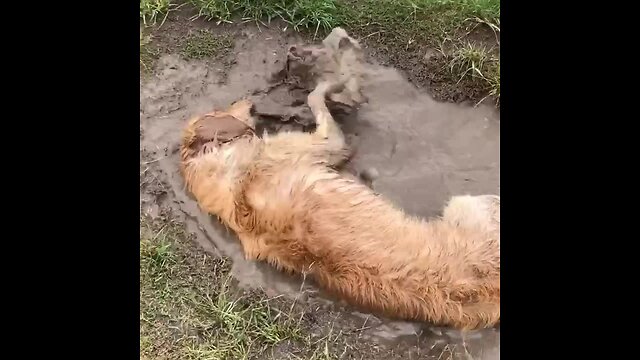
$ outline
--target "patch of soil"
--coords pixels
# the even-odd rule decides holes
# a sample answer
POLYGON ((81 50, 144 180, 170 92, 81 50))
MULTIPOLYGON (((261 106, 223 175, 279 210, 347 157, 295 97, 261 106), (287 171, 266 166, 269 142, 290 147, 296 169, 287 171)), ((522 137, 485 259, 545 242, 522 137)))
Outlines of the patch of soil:
MULTIPOLYGON (((372 35, 362 32, 352 35, 358 38, 370 57, 381 65, 394 67, 402 71, 410 82, 419 88, 425 88, 435 100, 457 103, 469 102, 474 104, 483 99, 487 94, 486 85, 477 80, 466 78, 461 80, 453 76, 448 68, 448 62, 443 55, 431 45, 419 44, 400 44, 395 38, 387 37, 382 33, 372 35)), ((486 26, 481 24, 466 31, 461 30, 455 37, 463 41, 467 41, 485 46, 489 49, 494 49, 494 53, 499 53, 499 36, 486 26)))
MULTIPOLYGON (((459 79, 454 77, 448 69, 446 59, 434 49, 433 45, 399 43, 396 39, 365 29, 357 29, 352 34, 360 43, 369 59, 381 65, 394 67, 402 71, 409 81, 419 88, 424 88, 438 101, 458 103, 476 103, 484 98, 487 94, 486 84, 470 78, 459 79)), ((235 37, 233 38, 250 36, 257 27, 254 23, 233 24, 208 22, 202 19, 191 20, 196 11, 187 7, 180 10, 172 12, 162 27, 153 31, 153 48, 156 54, 169 54, 179 52, 184 46, 187 39, 203 29, 217 35, 235 37)), ((495 33, 485 24, 476 24, 458 31, 453 37, 460 40, 472 42, 494 50, 494 53, 499 54, 499 33, 495 33)), ((277 30, 273 34, 292 43, 311 42, 310 36, 298 33, 284 23, 274 20, 269 28, 260 25, 259 29, 267 33, 277 30)), ((235 60, 233 56, 217 59, 218 69, 224 80, 224 74, 233 65, 235 60)))
MULTIPOLYGON (((140 80, 140 133, 141 211, 152 217, 167 207, 186 224, 188 230, 195 234, 195 241, 208 253, 227 256, 232 262, 231 273, 242 289, 259 289, 271 296, 282 295, 288 299, 298 299, 298 306, 304 307, 306 328, 320 339, 332 333, 332 345, 345 354, 342 358, 393 359, 397 358, 452 359, 456 358, 499 359, 499 328, 468 333, 464 337, 458 332, 433 328, 425 324, 394 321, 362 313, 331 300, 310 283, 278 272, 265 264, 246 261, 235 236, 209 215, 202 213, 184 187, 178 168, 177 153, 181 131, 189 118, 227 105, 243 96, 260 97, 272 84, 272 74, 282 69, 290 45, 303 43, 299 35, 275 26, 257 29, 253 24, 217 26, 179 16, 169 19, 161 29, 154 32, 154 39, 162 54, 156 61, 152 76, 140 80), (202 29, 232 35, 236 44, 227 59, 187 60, 179 55, 180 43, 189 32, 202 29)), ((481 105, 476 108, 439 102, 415 87, 396 69, 370 64, 361 89, 368 102, 355 111, 337 118, 355 154, 349 166, 354 173, 361 174, 374 189, 411 214, 426 217, 438 216, 449 196, 461 194, 499 193, 499 152, 500 136, 499 115, 493 107, 481 105)), ((281 108, 276 108, 274 118, 264 117, 261 126, 268 131, 293 130, 310 131, 313 125, 277 119, 281 108)), ((305 96, 285 87, 270 94, 268 98, 276 102, 290 103, 305 96)), ((287 351, 286 344, 276 351, 287 351)))

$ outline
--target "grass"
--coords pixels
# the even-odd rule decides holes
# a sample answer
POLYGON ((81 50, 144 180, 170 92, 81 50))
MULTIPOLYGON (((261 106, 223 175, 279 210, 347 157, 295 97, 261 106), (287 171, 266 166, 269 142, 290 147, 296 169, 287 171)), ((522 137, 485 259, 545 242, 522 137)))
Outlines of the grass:
POLYGON ((303 341, 299 319, 291 316, 292 312, 283 312, 271 306, 271 300, 259 293, 247 294, 238 294, 234 291, 229 274, 230 264, 224 259, 212 257, 196 249, 181 224, 173 220, 154 221, 141 216, 140 242, 140 359, 244 359, 253 357, 284 341, 303 341))
POLYGON ((317 32, 321 29, 325 31, 329 30, 338 24, 335 17, 336 9, 335 0, 264 0, 260 1, 252 0, 188 0, 198 11, 198 16, 210 20, 220 22, 232 22, 233 17, 239 17, 245 21, 252 21, 263 24, 277 18, 282 20, 293 26, 295 30, 311 29, 317 32))
POLYGON ((451 72, 455 74, 460 74, 461 79, 466 76, 475 77, 484 77, 482 72, 488 62, 492 60, 490 53, 485 46, 479 45, 475 45, 471 42, 467 42, 462 46, 456 48, 451 56, 451 60, 449 62, 451 72))
POLYGON ((443 53, 448 60, 448 66, 452 75, 459 78, 458 82, 466 78, 470 78, 473 80, 479 81, 484 84, 488 92, 488 96, 492 96, 499 106, 500 94, 500 66, 499 59, 493 55, 493 49, 489 49, 485 46, 467 42, 462 45, 455 45, 453 51, 449 54, 443 51, 443 53))
POLYGON ((140 0, 140 18, 145 26, 156 25, 159 19, 161 19, 161 25, 166 20, 172 4, 172 0, 140 0))
POLYGON ((233 44, 233 40, 231 37, 224 35, 215 35, 205 30, 201 30, 187 38, 185 43, 182 49, 182 53, 185 57, 193 59, 216 58, 222 57, 228 53, 233 44))
MULTIPOLYGON (((340 326, 342 330, 335 330, 334 325, 340 314, 332 315, 333 321, 318 323, 314 320, 305 320, 305 315, 318 316, 318 309, 312 310, 304 305, 280 297, 270 298, 260 291, 243 292, 235 288, 230 273, 230 263, 227 259, 210 256, 198 248, 180 221, 169 216, 162 215, 155 219, 140 215, 140 359, 153 359, 219 360, 228 359, 279 359, 332 360, 340 358, 348 351, 372 355, 373 346, 357 336, 359 329, 340 326), (322 325, 321 331, 311 329, 313 324, 322 325)), ((382 352, 371 359, 388 359, 382 352)))
MULTIPOLYGON (((190 59, 221 58, 228 54, 233 45, 233 39, 226 35, 215 35, 205 30, 201 30, 185 38, 181 46, 181 54, 190 59)), ((157 59, 159 54, 159 50, 153 46, 151 34, 146 34, 141 27, 140 34, 140 69, 142 74, 150 74, 157 59)))
POLYGON ((290 24, 297 30, 327 31, 336 26, 345 26, 356 28, 371 26, 380 27, 387 31, 413 32, 415 36, 418 31, 426 29, 430 32, 441 26, 444 32, 460 25, 467 20, 472 19, 499 27, 500 9, 500 0, 331 0, 189 0, 190 4, 199 11, 197 16, 218 22, 232 22, 235 17, 262 23, 278 18, 290 24))
POLYGON ((500 5, 499 0, 362 0, 348 1, 340 1, 339 12, 340 24, 354 29, 363 28, 374 29, 386 34, 396 35, 399 39, 403 36, 406 40, 417 39, 426 42, 439 41, 451 34, 466 22, 480 20, 486 23, 493 24, 499 22, 500 12, 500 5))

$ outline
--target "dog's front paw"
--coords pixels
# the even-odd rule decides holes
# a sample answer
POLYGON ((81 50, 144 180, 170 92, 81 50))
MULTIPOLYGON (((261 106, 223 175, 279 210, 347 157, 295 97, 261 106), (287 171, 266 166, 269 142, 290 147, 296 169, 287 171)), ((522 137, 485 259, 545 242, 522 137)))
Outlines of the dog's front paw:
POLYGON ((259 256, 259 253, 255 251, 250 251, 244 250, 244 256, 245 260, 252 261, 258 260, 259 256))
POLYGON ((241 243, 243 249, 243 253, 246 260, 257 260, 260 254, 256 246, 256 242, 254 238, 249 235, 243 234, 238 234, 239 239, 241 243))

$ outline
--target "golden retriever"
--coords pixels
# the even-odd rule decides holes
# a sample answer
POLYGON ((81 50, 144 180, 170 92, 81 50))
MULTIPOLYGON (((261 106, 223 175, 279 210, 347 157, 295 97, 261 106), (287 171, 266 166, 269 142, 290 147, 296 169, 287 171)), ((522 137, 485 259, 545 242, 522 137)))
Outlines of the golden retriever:
POLYGON ((280 269, 294 273, 306 273, 327 291, 355 306, 397 319, 417 320, 464 329, 488 327, 500 322, 500 233, 499 196, 453 196, 440 218, 429 221, 409 216, 359 181, 334 170, 350 156, 342 131, 327 109, 325 99, 345 85, 323 81, 308 95, 308 104, 316 120, 317 127, 314 133, 287 132, 259 137, 254 133, 255 120, 251 113, 252 103, 245 99, 238 101, 225 111, 217 111, 192 119, 186 127, 181 144, 181 168, 187 188, 195 197, 203 210, 216 216, 237 234, 247 259, 266 261, 280 269))

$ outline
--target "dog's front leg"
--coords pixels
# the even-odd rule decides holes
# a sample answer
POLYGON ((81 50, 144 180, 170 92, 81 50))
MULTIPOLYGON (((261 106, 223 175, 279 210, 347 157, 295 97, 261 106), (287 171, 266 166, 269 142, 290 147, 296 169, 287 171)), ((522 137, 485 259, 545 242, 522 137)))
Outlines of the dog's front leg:
POLYGON ((267 143, 273 149, 269 152, 280 159, 288 159, 293 154, 302 155, 300 154, 310 155, 314 163, 320 162, 332 166, 338 166, 349 158, 351 154, 339 125, 335 122, 326 105, 325 99, 328 94, 338 90, 345 85, 339 83, 323 81, 308 95, 307 102, 314 116, 316 124, 316 129, 314 133, 298 133, 294 134, 288 133, 279 133, 267 143))
POLYGON ((312 134, 314 147, 318 149, 321 155, 331 166, 341 164, 350 154, 350 153, 345 141, 344 135, 340 127, 333 118, 326 105, 326 97, 329 93, 337 91, 345 85, 341 83, 322 81, 316 87, 308 96, 307 102, 314 116, 316 124, 316 131, 312 134))
POLYGON ((344 137, 342 132, 330 113, 326 105, 326 95, 336 91, 345 86, 344 84, 335 82, 325 81, 321 81, 316 87, 308 96, 307 101, 310 108, 314 116, 316 124, 316 132, 313 134, 322 139, 328 139, 336 137, 344 141, 344 137))

